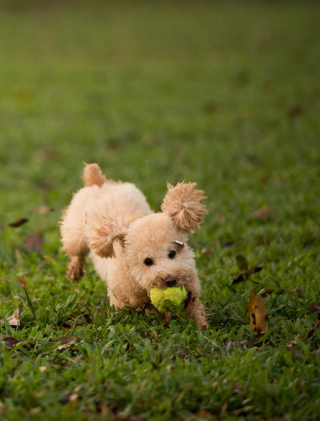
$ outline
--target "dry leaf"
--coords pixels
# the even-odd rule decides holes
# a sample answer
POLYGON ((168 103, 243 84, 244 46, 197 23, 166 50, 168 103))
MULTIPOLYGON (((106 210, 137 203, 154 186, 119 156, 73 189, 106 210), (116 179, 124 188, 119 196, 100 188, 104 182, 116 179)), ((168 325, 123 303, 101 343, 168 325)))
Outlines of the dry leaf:
MULTIPOLYGON (((19 325, 19 323, 21 316, 21 312, 22 306, 19 306, 19 307, 12 316, 11 316, 7 318, 7 322, 8 322, 10 326, 14 326, 15 327, 19 325)), ((0 324, 4 324, 4 320, 2 318, 0 321, 0 324)))
POLYGON ((6 337, 1 340, 1 341, 6 342, 7 348, 10 349, 14 348, 20 341, 12 337, 6 337))
POLYGON ((45 192, 50 192, 52 190, 53 186, 54 185, 50 182, 45 181, 41 181, 37 183, 37 187, 41 190, 45 192))
POLYGON ((169 324, 171 317, 171 313, 169 312, 164 312, 163 315, 163 320, 165 324, 169 324))
POLYGON ((212 250, 208 248, 203 248, 201 251, 202 254, 208 254, 208 255, 212 254, 212 250))
POLYGON ((204 409, 202 409, 198 414, 199 417, 202 418, 208 418, 213 416, 214 415, 210 412, 204 409))
POLYGON ((309 310, 317 312, 320 312, 320 304, 312 304, 309 306, 309 310))
POLYGON ((261 337, 267 332, 268 328, 268 315, 266 307, 264 302, 261 297, 257 295, 255 289, 250 297, 249 302, 247 307, 249 312, 250 318, 250 327, 254 332, 256 336, 261 337))
POLYGON ((52 208, 50 208, 44 205, 43 205, 36 207, 36 211, 38 214, 42 214, 45 215, 49 213, 50 212, 54 211, 54 209, 52 208))
POLYGON ((77 337, 63 337, 54 342, 61 342, 61 345, 58 346, 57 349, 60 350, 68 348, 71 345, 68 343, 75 341, 79 341, 81 340, 77 337))
POLYGON ((40 252, 41 252, 43 240, 43 234, 31 234, 26 236, 23 242, 24 246, 30 251, 39 253, 40 252))
POLYGON ((293 347, 296 345, 297 345, 297 343, 296 339, 289 341, 286 346, 287 346, 288 350, 289 349, 293 347))
POLYGON ((310 338, 313 336, 317 329, 318 330, 320 327, 320 321, 308 332, 307 337, 310 338))
POLYGON ((272 209, 269 205, 263 206, 265 207, 260 208, 251 214, 251 218, 254 219, 266 219, 270 214, 272 209))
POLYGON ((25 277, 23 276, 20 277, 16 280, 24 286, 24 288, 28 288, 27 287, 25 280, 25 277))
MULTIPOLYGON (((264 267, 255 267, 251 269, 249 269, 245 272, 241 274, 240 274, 233 280, 232 285, 236 284, 245 280, 252 274, 260 272, 263 268, 264 267)), ((253 280, 252 282, 254 282, 253 280)), ((256 281, 255 283, 257 283, 256 281)))
POLYGON ((27 221, 28 223, 28 219, 26 218, 22 218, 20 219, 15 221, 8 224, 10 227, 14 227, 15 228, 20 226, 26 223, 27 221))

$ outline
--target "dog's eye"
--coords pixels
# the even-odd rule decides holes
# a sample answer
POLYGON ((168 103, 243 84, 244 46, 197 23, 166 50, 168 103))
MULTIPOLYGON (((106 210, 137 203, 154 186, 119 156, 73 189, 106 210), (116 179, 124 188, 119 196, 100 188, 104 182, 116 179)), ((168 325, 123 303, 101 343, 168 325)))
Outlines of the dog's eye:
POLYGON ((176 256, 176 252, 174 251, 170 251, 168 255, 169 258, 172 259, 176 256))
POLYGON ((146 260, 145 258, 144 264, 148 266, 154 265, 153 264, 153 260, 149 258, 147 258, 146 260))

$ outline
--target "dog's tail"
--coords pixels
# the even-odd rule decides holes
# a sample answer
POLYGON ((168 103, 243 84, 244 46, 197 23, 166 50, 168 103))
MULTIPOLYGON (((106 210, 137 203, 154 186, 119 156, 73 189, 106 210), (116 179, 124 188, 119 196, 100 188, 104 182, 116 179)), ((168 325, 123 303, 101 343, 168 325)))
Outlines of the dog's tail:
POLYGON ((86 164, 84 168, 83 179, 84 177, 85 186, 88 187, 94 185, 102 186, 107 180, 104 175, 103 175, 99 166, 95 163, 91 164, 86 164))

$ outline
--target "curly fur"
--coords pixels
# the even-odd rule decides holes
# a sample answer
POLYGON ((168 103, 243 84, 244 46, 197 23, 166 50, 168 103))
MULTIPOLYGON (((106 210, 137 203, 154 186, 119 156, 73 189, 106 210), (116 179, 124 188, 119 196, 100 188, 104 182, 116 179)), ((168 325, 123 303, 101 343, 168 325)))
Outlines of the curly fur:
POLYGON ((162 211, 170 216, 179 229, 191 233, 195 231, 203 220, 206 213, 205 205, 201 204, 200 201, 206 198, 203 194, 204 192, 200 190, 193 190, 197 183, 179 183, 174 187, 168 183, 168 191, 161 207, 162 211))
POLYGON ((75 194, 70 205, 64 213, 61 223, 61 230, 63 249, 70 258, 67 273, 72 280, 80 280, 84 273, 85 256, 89 254, 101 279, 107 283, 108 294, 111 304, 117 309, 128 307, 139 307, 150 304, 149 292, 152 287, 168 288, 167 280, 175 280, 176 285, 184 285, 189 294, 189 298, 186 302, 185 315, 195 320, 199 327, 208 327, 205 309, 200 300, 201 288, 195 265, 194 253, 187 243, 187 234, 197 229, 205 214, 205 206, 199 202, 204 198, 202 191, 194 190, 196 183, 180 183, 175 187, 168 185, 168 191, 162 206, 163 212, 153 214, 143 194, 131 183, 116 183, 105 178, 97 164, 85 165, 84 174, 85 186, 75 194), (146 259, 151 259, 153 263, 150 267, 144 263, 146 259), (174 258, 169 257, 172 251, 176 252, 174 258), (182 248, 177 241, 186 244, 182 248))

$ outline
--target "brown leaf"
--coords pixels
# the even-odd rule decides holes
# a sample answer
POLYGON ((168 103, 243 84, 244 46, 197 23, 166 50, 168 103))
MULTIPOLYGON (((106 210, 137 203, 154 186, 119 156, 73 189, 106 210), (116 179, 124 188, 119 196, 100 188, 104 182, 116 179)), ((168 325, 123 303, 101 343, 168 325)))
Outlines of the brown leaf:
POLYGON ((26 289, 27 286, 25 281, 25 277, 23 276, 22 276, 20 277, 19 277, 17 281, 22 284, 26 289))
POLYGON ((320 321, 307 333, 307 337, 310 338, 313 336, 317 329, 318 330, 320 327, 320 321))
POLYGON ((275 290, 273 289, 269 290, 267 290, 260 295, 262 298, 266 298, 268 296, 272 295, 275 290))
POLYGON ((237 264, 239 269, 242 270, 247 270, 248 268, 248 263, 247 259, 243 256, 241 255, 237 255, 236 258, 237 264))
POLYGON ((72 393, 68 393, 64 395, 60 400, 60 401, 62 404, 66 404, 71 401, 70 400, 70 399, 73 394, 72 393))
POLYGON ((297 346, 297 342, 295 338, 294 340, 292 340, 288 342, 287 343, 286 345, 288 349, 289 349, 295 346, 296 344, 297 346))
MULTIPOLYGON (((21 312, 22 306, 19 306, 19 307, 12 316, 11 316, 7 318, 7 322, 8 322, 10 326, 14 326, 15 327, 19 325, 19 323, 21 316, 21 312)), ((0 324, 4 324, 4 320, 2 318, 0 321, 0 324)))
POLYGON ((31 235, 27 235, 24 240, 23 243, 26 249, 27 249, 30 251, 40 253, 42 249, 43 238, 43 234, 29 234, 31 235))
POLYGON ((208 248, 203 248, 201 251, 202 254, 208 254, 208 255, 212 254, 212 250, 208 248))
POLYGON ((204 409, 203 409, 199 411, 198 416, 201 418, 208 418, 213 416, 214 415, 210 412, 204 409))
POLYGON ((309 306, 309 310, 317 312, 320 312, 320 304, 318 303, 316 304, 312 304, 309 306))
POLYGON ((250 297, 249 302, 247 307, 249 312, 250 318, 250 327, 254 332, 256 336, 261 337, 267 332, 268 328, 268 315, 266 307, 264 302, 261 297, 257 295, 255 289, 254 289, 250 297))
POLYGON ((41 190, 45 192, 50 192, 52 190, 53 186, 54 185, 50 182, 44 181, 40 181, 37 183, 37 187, 41 190))
POLYGON ((2 339, 2 342, 6 342, 8 350, 9 349, 11 349, 15 347, 19 342, 20 344, 20 341, 10 336, 8 337, 6 337, 2 339))
POLYGON ((52 208, 50 208, 44 205, 43 205, 36 207, 36 212, 40 214, 46 215, 47 214, 50 212, 54 211, 54 209, 52 208))
POLYGON ((8 224, 10 227, 14 227, 15 228, 20 226, 26 223, 27 221, 28 223, 28 219, 26 218, 22 218, 20 219, 19 219, 15 221, 8 224))
POLYGON ((270 214, 272 210, 272 207, 268 205, 265 206, 261 208, 260 208, 252 213, 251 216, 252 219, 261 219, 259 220, 267 219, 267 218, 270 214))
MULTIPOLYGON (((69 343, 75 341, 79 342, 81 340, 77 337, 62 337, 55 341, 54 342, 54 343, 61 342, 61 345, 58 346, 57 349, 60 350, 68 348, 70 346, 69 343)), ((73 343, 72 345, 74 345, 73 343)))
MULTIPOLYGON (((241 274, 240 274, 233 280, 232 285, 239 283, 245 280, 252 274, 260 272, 263 268, 264 267, 255 267, 251 269, 249 269, 245 272, 241 274)), ((256 282, 255 282, 255 283, 259 284, 256 282)))

